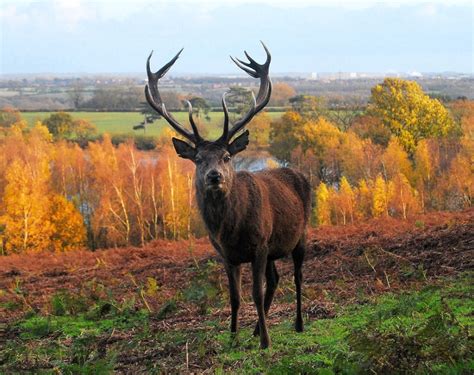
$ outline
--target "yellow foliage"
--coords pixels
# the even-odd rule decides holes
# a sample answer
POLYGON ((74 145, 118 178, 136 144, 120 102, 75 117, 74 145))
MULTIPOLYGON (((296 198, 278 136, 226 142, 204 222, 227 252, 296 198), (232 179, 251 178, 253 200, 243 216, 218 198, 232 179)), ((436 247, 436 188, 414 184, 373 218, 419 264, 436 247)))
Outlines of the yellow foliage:
POLYGON ((371 97, 368 112, 377 117, 398 137, 399 141, 408 153, 413 153, 418 142, 422 139, 431 137, 445 136, 455 129, 455 125, 454 121, 449 113, 439 100, 431 98, 423 92, 422 88, 417 82, 404 80, 395 78, 386 78, 383 83, 375 86, 371 91, 371 97))
POLYGON ((318 224, 323 225, 331 225, 330 215, 329 196, 329 192, 326 183, 320 183, 316 191, 316 216, 318 224))
POLYGON ((51 199, 50 216, 51 223, 53 227, 53 231, 51 236, 52 248, 57 252, 74 250, 80 247, 84 246, 86 238, 86 230, 82 216, 72 203, 62 196, 60 195, 53 195, 51 199))
POLYGON ((392 179, 392 193, 390 197, 389 196, 390 202, 389 204, 394 216, 396 215, 401 217, 405 219, 411 214, 419 212, 420 205, 419 204, 416 190, 413 189, 405 175, 400 173, 392 179))
POLYGON ((254 149, 258 149, 268 147, 269 143, 269 136, 271 120, 270 116, 265 112, 261 112, 253 118, 251 122, 248 126, 251 130, 250 131, 250 147, 254 149))
POLYGON ((404 174, 409 180, 412 178, 413 173, 411 163, 409 159, 408 160, 408 155, 402 147, 399 142, 396 138, 392 137, 382 157, 383 161, 383 164, 387 178, 392 179, 400 173, 404 174))
POLYGON ((27 164, 20 159, 16 159, 8 168, 6 172, 6 177, 7 183, 4 194, 3 201, 5 208, 5 214, 2 219, 5 225, 6 250, 10 253, 17 253, 27 251, 40 251, 48 249, 50 245, 50 238, 53 231, 53 227, 49 219, 49 213, 50 203, 48 197, 48 192, 49 170, 47 160, 41 160, 36 164, 31 163, 27 164))
POLYGON ((363 218, 367 218, 371 217, 372 213, 372 193, 371 189, 365 180, 363 179, 359 181, 357 192, 357 214, 363 218))
POLYGON ((388 216, 388 206, 393 190, 393 183, 386 183, 385 179, 380 175, 378 175, 375 181, 372 198, 372 213, 374 217, 378 217, 383 215, 388 216))
POLYGON ((340 182, 339 197, 338 201, 339 205, 339 210, 343 217, 343 224, 347 224, 347 220, 349 217, 352 224, 354 220, 355 198, 355 194, 353 190, 345 176, 343 176, 340 182))

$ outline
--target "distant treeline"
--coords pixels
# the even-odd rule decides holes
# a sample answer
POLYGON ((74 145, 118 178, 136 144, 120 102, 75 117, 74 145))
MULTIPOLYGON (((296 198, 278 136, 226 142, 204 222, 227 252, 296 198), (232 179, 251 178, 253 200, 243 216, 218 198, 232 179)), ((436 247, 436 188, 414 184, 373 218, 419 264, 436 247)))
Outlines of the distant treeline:
MULTIPOLYGON (((144 101, 143 94, 144 83, 143 79, 120 77, 105 77, 100 79, 87 79, 13 80, 0 82, 0 109, 8 105, 22 110, 41 111, 75 110, 134 111, 140 107, 140 103, 144 101)), ((301 79, 286 77, 274 78, 275 87, 269 107, 279 107, 288 105, 288 98, 302 94, 324 97, 330 108, 351 106, 355 103, 366 105, 370 97, 370 88, 381 82, 383 78, 331 79, 301 79)), ((205 99, 211 107, 220 107, 221 95, 231 87, 237 88, 250 87, 255 83, 248 79, 238 78, 216 78, 195 78, 191 79, 175 78, 165 84, 162 91, 169 93, 168 101, 170 104, 169 109, 177 110, 182 107, 181 98, 198 96, 205 99), (178 96, 177 102, 173 96, 178 96)), ((424 77, 415 79, 431 97, 435 97, 445 102, 455 100, 460 97, 474 99, 474 78, 467 76, 457 76, 452 78, 442 77, 424 77)))

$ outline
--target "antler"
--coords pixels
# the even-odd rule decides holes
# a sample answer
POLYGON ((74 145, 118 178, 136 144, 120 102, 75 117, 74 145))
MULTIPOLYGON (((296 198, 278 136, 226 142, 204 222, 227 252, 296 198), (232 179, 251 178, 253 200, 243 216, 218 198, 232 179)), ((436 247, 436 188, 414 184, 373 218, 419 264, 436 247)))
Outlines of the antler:
MULTIPOLYGON (((260 78, 260 86, 257 98, 254 95, 252 90, 252 106, 249 111, 228 130, 228 119, 224 125, 224 130, 222 135, 219 140, 228 143, 236 133, 252 120, 253 117, 264 108, 270 99, 272 88, 272 84, 269 75, 269 68, 271 60, 271 54, 263 42, 261 42, 267 56, 267 58, 264 64, 258 64, 245 50, 244 52, 249 62, 245 62, 231 56, 233 62, 253 78, 260 78)), ((226 115, 226 120, 228 117, 224 94, 222 99, 224 111, 226 115)))
POLYGON ((148 83, 145 87, 145 95, 148 102, 152 108, 156 111, 181 135, 196 145, 203 140, 199 134, 192 117, 192 106, 188 101, 189 113, 189 119, 193 130, 193 134, 181 126, 171 114, 167 112, 165 105, 162 101, 158 87, 159 79, 165 75, 178 58, 183 50, 181 49, 176 56, 155 73, 152 72, 150 68, 150 61, 153 51, 150 54, 147 60, 147 67, 148 83))

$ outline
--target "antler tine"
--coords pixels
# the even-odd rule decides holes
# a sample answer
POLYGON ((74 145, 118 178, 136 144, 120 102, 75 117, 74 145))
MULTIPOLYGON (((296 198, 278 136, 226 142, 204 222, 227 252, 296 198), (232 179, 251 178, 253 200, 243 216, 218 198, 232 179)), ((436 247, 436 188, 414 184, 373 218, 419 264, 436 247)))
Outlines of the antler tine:
POLYGON ((224 92, 223 96, 222 97, 222 105, 224 113, 224 120, 223 133, 219 139, 218 138, 218 142, 220 142, 227 143, 228 139, 229 125, 229 113, 226 101, 225 99, 227 92, 224 92))
POLYGON ((256 100, 252 91, 253 101, 253 106, 242 118, 235 123, 228 133, 227 142, 240 130, 251 121, 254 116, 264 108, 270 99, 272 88, 272 84, 269 75, 269 68, 271 61, 271 55, 268 49, 262 41, 261 43, 267 55, 266 63, 258 64, 245 50, 244 53, 249 61, 248 63, 235 58, 231 57, 232 61, 241 69, 254 78, 260 78, 260 88, 256 100))
POLYGON ((201 138, 193 121, 191 123, 194 134, 183 128, 182 125, 177 122, 172 115, 167 112, 165 105, 162 101, 158 88, 159 80, 164 76, 179 57, 183 49, 181 49, 171 60, 155 73, 152 72, 150 66, 150 62, 153 52, 151 52, 147 60, 146 68, 147 68, 148 83, 145 87, 145 97, 152 108, 157 112, 180 134, 187 139, 195 144, 200 143, 201 138))
POLYGON ((191 102, 188 100, 186 100, 187 106, 188 104, 189 121, 192 127, 194 135, 195 135, 197 141, 200 142, 203 140, 199 134, 198 129, 194 121, 193 116, 193 108, 191 102))

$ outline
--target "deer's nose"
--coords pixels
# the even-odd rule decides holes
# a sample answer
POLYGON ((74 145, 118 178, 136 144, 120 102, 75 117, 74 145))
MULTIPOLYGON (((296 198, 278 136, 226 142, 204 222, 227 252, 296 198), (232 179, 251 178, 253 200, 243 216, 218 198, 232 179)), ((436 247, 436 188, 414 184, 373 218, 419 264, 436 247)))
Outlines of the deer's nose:
POLYGON ((214 170, 209 171, 206 177, 208 185, 209 184, 218 184, 222 182, 223 180, 223 175, 218 171, 214 169, 214 170))

